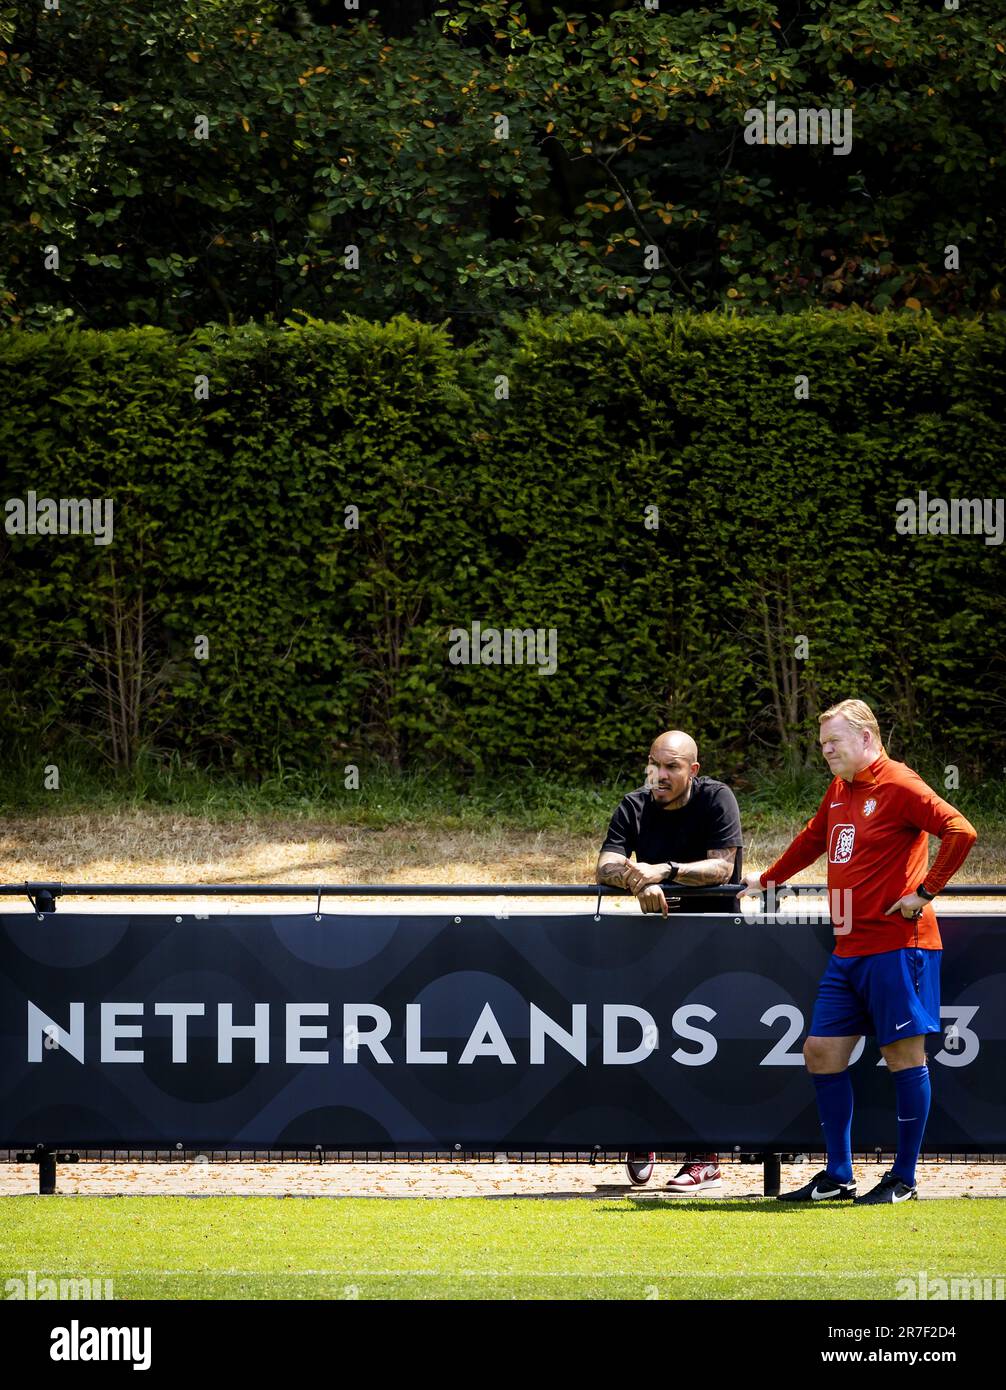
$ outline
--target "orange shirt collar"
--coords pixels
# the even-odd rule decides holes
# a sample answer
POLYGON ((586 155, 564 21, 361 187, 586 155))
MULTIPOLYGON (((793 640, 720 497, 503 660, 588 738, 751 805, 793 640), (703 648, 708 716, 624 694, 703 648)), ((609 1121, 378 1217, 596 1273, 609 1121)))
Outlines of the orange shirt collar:
POLYGON ((851 786, 874 785, 878 780, 878 773, 882 766, 889 760, 886 753, 882 753, 871 763, 865 768, 856 773, 850 783, 851 786))

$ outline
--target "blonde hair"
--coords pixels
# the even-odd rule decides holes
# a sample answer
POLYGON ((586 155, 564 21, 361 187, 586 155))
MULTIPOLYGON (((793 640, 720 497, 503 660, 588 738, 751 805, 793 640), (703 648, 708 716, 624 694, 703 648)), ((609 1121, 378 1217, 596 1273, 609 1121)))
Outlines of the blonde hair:
POLYGON ((828 719, 839 716, 843 717, 850 726, 856 730, 869 729, 881 752, 885 752, 877 719, 872 710, 864 701, 857 699, 846 699, 839 702, 819 715, 819 724, 828 719))

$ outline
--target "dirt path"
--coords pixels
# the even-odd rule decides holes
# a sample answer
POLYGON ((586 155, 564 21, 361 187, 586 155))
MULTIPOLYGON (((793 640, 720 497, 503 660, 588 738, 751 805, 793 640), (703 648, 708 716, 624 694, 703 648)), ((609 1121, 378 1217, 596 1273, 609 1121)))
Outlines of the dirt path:
MULTIPOLYGON (((66 1195, 220 1195, 418 1197, 441 1198, 464 1196, 583 1198, 668 1195, 663 1185, 675 1171, 675 1164, 658 1165, 650 1183, 644 1188, 630 1188, 622 1164, 518 1163, 427 1164, 398 1162, 390 1163, 269 1164, 235 1163, 133 1164, 87 1163, 59 1165, 56 1191, 66 1195)), ((926 1164, 918 1170, 920 1198, 972 1197, 1006 1197, 1006 1165, 926 1164)), ((762 1170, 759 1165, 723 1164, 723 1190, 705 1195, 726 1200, 762 1195, 762 1170)), ((37 1193, 37 1169, 28 1164, 0 1164, 0 1195, 37 1193)), ((818 1170, 811 1164, 783 1165, 782 1191, 802 1185, 818 1170)), ((873 1186, 884 1171, 876 1164, 857 1164, 855 1171, 862 1192, 873 1186)))

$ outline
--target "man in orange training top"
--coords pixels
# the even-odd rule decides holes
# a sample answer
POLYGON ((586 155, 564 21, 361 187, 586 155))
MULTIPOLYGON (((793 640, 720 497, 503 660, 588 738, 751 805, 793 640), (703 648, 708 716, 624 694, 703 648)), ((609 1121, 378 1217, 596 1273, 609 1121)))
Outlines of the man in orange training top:
POLYGON ((784 882, 827 851, 829 901, 837 945, 820 984, 803 1056, 816 1088, 818 1108, 827 1144, 827 1167, 799 1190, 781 1195, 783 1200, 853 1199, 859 1204, 894 1203, 916 1198, 915 1173, 930 1105, 930 1079, 926 1062, 925 1035, 940 1032, 940 967, 942 944, 932 902, 965 859, 978 837, 972 825, 910 768, 887 757, 873 711, 861 700, 843 700, 820 715, 820 744, 833 778, 815 816, 766 872, 746 875, 747 892, 755 893, 784 882), (857 1198, 851 1159, 852 1086, 848 1070, 849 1057, 863 1034, 875 1035, 895 1084, 899 1140, 894 1164, 872 1191, 857 1198), (928 868, 928 834, 940 837, 941 847, 933 866, 928 868))

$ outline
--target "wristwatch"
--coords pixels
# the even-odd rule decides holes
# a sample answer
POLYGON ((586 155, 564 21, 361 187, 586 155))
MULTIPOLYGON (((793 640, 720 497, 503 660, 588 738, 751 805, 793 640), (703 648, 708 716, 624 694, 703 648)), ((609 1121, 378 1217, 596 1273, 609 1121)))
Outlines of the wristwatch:
POLYGON ((916 890, 917 895, 928 901, 933 901, 937 895, 929 893, 925 888, 923 884, 920 884, 916 890))
POLYGON ((680 868, 679 864, 673 861, 668 861, 670 865, 670 872, 663 878, 662 882, 671 883, 675 881, 677 877, 680 868))

